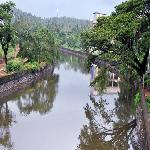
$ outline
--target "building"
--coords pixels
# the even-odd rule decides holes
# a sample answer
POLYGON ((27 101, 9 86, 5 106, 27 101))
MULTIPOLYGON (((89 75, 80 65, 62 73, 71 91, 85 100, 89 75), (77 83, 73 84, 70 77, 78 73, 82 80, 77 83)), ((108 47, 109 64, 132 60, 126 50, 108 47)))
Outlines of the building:
POLYGON ((4 21, 2 17, 0 17, 0 26, 4 26, 4 21))
POLYGON ((102 13, 96 12, 93 13, 94 17, 93 22, 93 26, 97 23, 97 19, 100 17, 106 16, 107 15, 102 13))

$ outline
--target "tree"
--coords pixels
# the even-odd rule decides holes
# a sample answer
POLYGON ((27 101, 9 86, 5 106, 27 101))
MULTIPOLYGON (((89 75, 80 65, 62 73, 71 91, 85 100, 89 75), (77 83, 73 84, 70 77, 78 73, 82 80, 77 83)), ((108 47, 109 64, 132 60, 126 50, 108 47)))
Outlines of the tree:
POLYGON ((42 26, 41 27, 37 27, 34 32, 27 29, 29 28, 25 28, 25 30, 20 32, 19 34, 20 44, 21 49, 20 52, 20 56, 24 58, 28 58, 29 61, 36 61, 40 63, 43 62, 52 63, 57 59, 58 55, 57 46, 55 42, 55 40, 52 33, 46 28, 42 26))
POLYGON ((23 31, 24 30, 24 26, 22 29, 22 25, 28 26, 31 32, 35 31, 35 29, 39 26, 43 26, 47 28, 50 32, 53 32, 57 43, 61 46, 67 47, 76 48, 80 49, 80 36, 79 36, 82 31, 90 26, 90 21, 86 20, 82 20, 73 18, 62 17, 44 18, 43 19, 39 17, 33 16, 29 13, 23 12, 18 9, 14 9, 14 14, 15 16, 13 20, 13 25, 14 23, 15 28, 19 33, 23 31))
POLYGON ((12 10, 15 5, 14 3, 10 1, 11 2, 7 2, 3 4, 0 4, 0 17, 1 21, 0 28, 0 43, 4 52, 4 57, 6 65, 7 63, 7 55, 9 47, 9 45, 13 37, 13 29, 11 25, 11 20, 13 16, 13 14, 12 10))
POLYGON ((87 51, 90 55, 95 55, 95 57, 99 57, 107 60, 108 61, 116 61, 119 63, 117 64, 122 64, 128 66, 137 72, 142 78, 146 71, 147 63, 147 59, 149 54, 150 42, 150 1, 148 0, 129 0, 125 2, 124 2, 116 7, 114 12, 109 16, 99 18, 94 28, 87 32, 82 33, 81 38, 82 36, 82 44, 83 46, 87 51))

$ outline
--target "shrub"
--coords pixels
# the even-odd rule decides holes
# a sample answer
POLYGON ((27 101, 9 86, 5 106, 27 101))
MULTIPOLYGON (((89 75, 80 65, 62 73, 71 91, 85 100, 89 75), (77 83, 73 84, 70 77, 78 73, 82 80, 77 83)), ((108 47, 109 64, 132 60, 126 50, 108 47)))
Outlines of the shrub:
POLYGON ((141 97, 139 91, 135 96, 134 101, 136 106, 140 103, 141 97))
POLYGON ((0 58, 4 57, 3 56, 3 51, 0 47, 0 58))
POLYGON ((23 70, 30 70, 35 71, 40 69, 40 64, 37 62, 29 62, 25 64, 23 68, 25 69, 23 70))
POLYGON ((23 61, 22 63, 21 59, 17 59, 19 58, 12 60, 8 61, 8 63, 6 67, 7 72, 14 72, 22 70, 23 66, 23 61))

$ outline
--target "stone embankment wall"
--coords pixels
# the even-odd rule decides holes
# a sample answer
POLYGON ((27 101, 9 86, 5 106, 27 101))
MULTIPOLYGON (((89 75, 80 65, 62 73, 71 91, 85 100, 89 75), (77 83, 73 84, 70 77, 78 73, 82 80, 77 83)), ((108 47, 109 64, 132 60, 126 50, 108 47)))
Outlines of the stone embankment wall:
POLYGON ((65 48, 60 48, 60 51, 63 53, 72 55, 83 58, 87 58, 87 57, 86 53, 80 51, 76 51, 65 48))
POLYGON ((52 66, 46 66, 46 67, 38 71, 27 71, 15 73, 11 75, 10 75, 0 78, 0 99, 1 99, 10 95, 23 89, 28 86, 29 86, 34 82, 35 82, 39 79, 40 79, 46 74, 52 75, 51 74, 53 73, 54 69, 54 67, 52 66))

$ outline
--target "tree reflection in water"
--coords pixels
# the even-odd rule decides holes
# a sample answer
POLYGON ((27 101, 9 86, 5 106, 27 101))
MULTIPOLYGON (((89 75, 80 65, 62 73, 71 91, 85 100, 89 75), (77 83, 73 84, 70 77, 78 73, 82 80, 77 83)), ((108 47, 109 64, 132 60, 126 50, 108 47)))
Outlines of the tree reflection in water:
POLYGON ((86 59, 84 58, 80 59, 82 58, 71 55, 63 54, 60 56, 60 60, 59 63, 61 64, 65 63, 66 67, 65 65, 66 69, 73 69, 74 71, 78 71, 78 70, 83 74, 88 74, 89 72, 87 68, 88 67, 84 67, 88 64, 86 64, 86 59))
POLYGON ((15 123, 13 114, 12 113, 9 109, 6 101, 5 103, 1 102, 0 107, 0 149, 2 146, 4 150, 4 148, 11 149, 13 148, 13 143, 11 141, 10 127, 11 127, 13 123, 15 123))
POLYGON ((85 108, 85 113, 87 118, 89 122, 88 125, 84 125, 79 137, 80 141, 80 143, 77 149, 80 150, 127 150, 130 148, 129 141, 131 137, 135 147, 137 148, 134 137, 133 136, 133 131, 136 125, 136 121, 135 119, 125 123, 121 123, 120 120, 114 118, 115 113, 114 115, 115 110, 109 111, 105 109, 106 104, 107 105, 106 101, 101 98, 99 101, 97 101, 93 98, 91 98, 91 99, 93 106, 94 107, 92 107, 87 104, 85 108), (113 125, 113 129, 112 127, 113 125))
POLYGON ((26 114, 30 114, 32 112, 37 112, 41 114, 44 114, 48 112, 52 109, 54 100, 57 93, 58 86, 58 82, 59 76, 57 75, 52 75, 54 76, 50 76, 43 80, 39 82, 32 88, 31 88, 24 94, 19 97, 18 103, 18 107, 21 113, 26 114))
POLYGON ((21 113, 26 114, 26 115, 31 113, 32 112, 37 112, 41 114, 44 114, 48 112, 52 109, 54 100, 57 93, 59 76, 58 75, 54 75, 52 76, 48 76, 43 79, 26 90, 16 96, 12 98, 8 98, 6 102, 6 100, 0 102, 0 148, 10 150, 8 149, 13 149, 13 144, 11 141, 11 136, 10 129, 13 124, 14 123, 15 123, 13 112, 9 110, 7 102, 8 101, 11 99, 12 102, 12 99, 17 102, 18 106, 19 109, 21 113))
MULTIPOLYGON (((135 110, 133 102, 134 91, 136 90, 132 89, 131 91, 131 86, 129 86, 129 84, 122 81, 121 83, 120 81, 120 92, 117 97, 118 98, 113 99, 109 99, 109 100, 114 101, 115 107, 111 106, 111 108, 110 109, 111 101, 109 105, 109 101, 104 99, 105 96, 101 94, 97 101, 97 97, 93 96, 90 97, 91 103, 92 104, 87 104, 85 108, 85 113, 86 117, 88 120, 88 124, 83 126, 83 128, 79 136, 80 143, 77 147, 77 150, 126 150, 135 149, 135 150, 139 149, 138 147, 138 143, 135 129, 136 125, 136 120, 134 116, 134 112, 135 110)), ((100 87, 100 92, 104 91, 100 87)), ((106 87, 103 84, 102 87, 106 87)))

